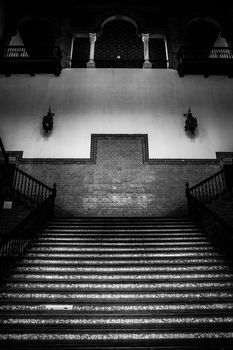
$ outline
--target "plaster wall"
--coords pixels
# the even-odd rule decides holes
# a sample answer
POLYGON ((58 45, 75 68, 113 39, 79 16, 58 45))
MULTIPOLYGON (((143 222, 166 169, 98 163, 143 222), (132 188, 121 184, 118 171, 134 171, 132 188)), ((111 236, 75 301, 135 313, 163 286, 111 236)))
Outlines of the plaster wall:
POLYGON ((232 115, 233 107, 233 80, 223 76, 205 78, 201 76, 187 76, 180 78, 175 70, 125 69, 64 69, 60 77, 49 75, 38 75, 34 77, 26 75, 14 75, 10 77, 0 76, 0 134, 7 150, 23 150, 25 158, 88 158, 90 154, 90 134, 115 134, 148 134, 150 158, 215 158, 215 152, 229 152, 233 150, 233 119, 232 115), (198 130, 195 138, 190 138, 185 134, 183 113, 187 113, 189 106, 198 120, 198 130), (54 121, 54 129, 50 135, 44 135, 41 125, 42 117, 47 113, 49 105, 55 114, 54 121))

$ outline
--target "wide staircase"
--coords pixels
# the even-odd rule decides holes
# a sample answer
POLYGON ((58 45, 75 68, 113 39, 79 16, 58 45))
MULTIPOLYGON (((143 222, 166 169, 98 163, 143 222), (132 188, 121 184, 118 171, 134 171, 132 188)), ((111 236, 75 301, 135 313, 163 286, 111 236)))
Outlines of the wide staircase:
POLYGON ((35 238, 19 261, 9 277, 5 278, 0 291, 1 302, 0 311, 0 343, 1 349, 121 349, 233 349, 233 271, 231 261, 220 254, 201 231, 187 218, 139 218, 56 218, 51 220, 40 235, 35 238))

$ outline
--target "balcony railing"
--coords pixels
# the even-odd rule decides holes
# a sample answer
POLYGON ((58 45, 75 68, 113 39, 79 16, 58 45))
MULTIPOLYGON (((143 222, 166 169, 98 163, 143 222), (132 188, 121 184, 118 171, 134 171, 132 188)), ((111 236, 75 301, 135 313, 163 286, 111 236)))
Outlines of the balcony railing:
POLYGON ((35 75, 37 73, 50 73, 54 74, 58 76, 60 73, 62 68, 61 65, 61 52, 58 46, 8 46, 2 48, 0 54, 0 73, 7 75, 18 73, 27 73, 31 75, 35 75))
POLYGON ((179 50, 178 57, 178 72, 180 76, 184 76, 186 74, 203 74, 204 76, 215 75, 227 75, 232 78, 233 74, 233 48, 227 48, 217 47, 205 49, 201 49, 189 47, 184 47, 179 50))

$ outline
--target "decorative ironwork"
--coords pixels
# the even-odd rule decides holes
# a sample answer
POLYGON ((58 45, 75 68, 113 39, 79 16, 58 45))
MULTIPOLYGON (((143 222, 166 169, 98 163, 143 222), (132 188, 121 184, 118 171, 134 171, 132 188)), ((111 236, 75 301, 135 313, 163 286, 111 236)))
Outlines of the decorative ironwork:
POLYGON ((184 127, 186 132, 192 134, 193 136, 196 129, 198 124, 197 123, 197 119, 193 116, 190 107, 187 113, 183 114, 186 119, 185 123, 185 127, 184 127))
POLYGON ((200 49, 192 47, 184 47, 179 50, 178 55, 178 67, 177 69, 180 76, 187 74, 202 74, 205 76, 212 74, 225 74, 232 77, 233 73, 233 48, 229 47, 230 48, 217 47, 204 49, 200 49))
POLYGON ((20 222, 8 235, 1 240, 0 245, 0 276, 4 276, 8 274, 12 266, 28 246, 34 236, 40 232, 40 230, 47 220, 53 213, 54 203, 56 195, 56 183, 53 188, 47 186, 19 169, 15 165, 9 164, 5 164, 5 172, 4 174, 7 178, 7 184, 13 197, 13 198, 20 197, 20 199, 28 200, 34 208, 27 217, 20 222))
POLYGON ((48 112, 43 118, 43 123, 42 121, 43 128, 47 134, 50 130, 51 132, 53 128, 53 116, 56 114, 52 113, 50 106, 48 112))
POLYGON ((227 175, 224 169, 196 185, 190 188, 188 183, 186 183, 186 195, 188 203, 189 212, 191 216, 196 223, 202 227, 202 228, 212 241, 214 241, 217 246, 225 252, 232 255, 233 241, 233 228, 225 221, 209 208, 206 204, 217 198, 224 193, 229 189, 226 180, 227 175))
POLYGON ((59 46, 6 46, 1 49, 0 55, 0 73, 5 73, 3 74, 9 75, 12 73, 27 73, 33 75, 37 73, 52 73, 56 75, 60 75, 61 69, 61 52, 59 46))

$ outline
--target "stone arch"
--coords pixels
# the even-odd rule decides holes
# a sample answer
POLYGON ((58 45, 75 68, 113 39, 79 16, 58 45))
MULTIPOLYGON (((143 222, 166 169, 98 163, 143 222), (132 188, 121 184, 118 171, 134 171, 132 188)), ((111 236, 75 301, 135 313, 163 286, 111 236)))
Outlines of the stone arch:
POLYGON ((100 30, 97 36, 95 55, 96 67, 115 68, 141 68, 143 64, 143 44, 141 36, 138 32, 138 26, 136 22, 133 18, 123 15, 115 15, 107 17, 101 24, 100 30))
POLYGON ((185 28, 184 41, 184 45, 187 46, 197 48, 209 48, 213 47, 222 30, 221 26, 218 21, 214 19, 209 17, 202 16, 200 17, 196 17, 191 19, 186 23, 185 28))
POLYGON ((102 32, 104 27, 104 26, 113 21, 125 21, 131 23, 136 29, 136 33, 139 34, 138 28, 138 24, 137 23, 133 18, 126 15, 121 15, 120 14, 116 15, 109 16, 104 20, 103 20, 100 26, 100 32, 102 32))

